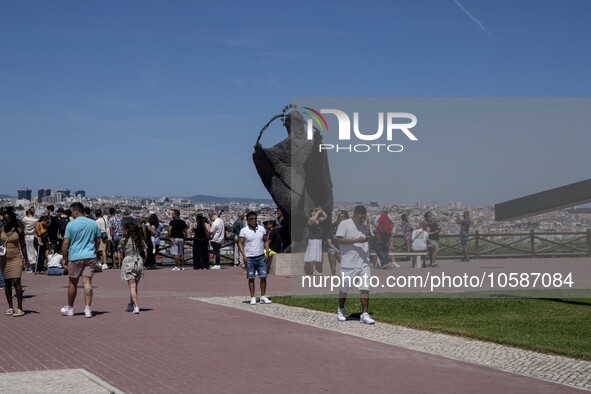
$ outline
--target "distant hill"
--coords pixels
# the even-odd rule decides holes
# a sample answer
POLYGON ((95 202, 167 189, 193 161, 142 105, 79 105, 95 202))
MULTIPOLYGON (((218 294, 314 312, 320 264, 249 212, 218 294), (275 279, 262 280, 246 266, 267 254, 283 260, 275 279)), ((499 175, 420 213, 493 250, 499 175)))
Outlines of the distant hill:
POLYGON ((243 204, 248 203, 270 204, 274 203, 272 199, 254 198, 232 197, 224 197, 204 195, 195 195, 187 198, 196 203, 213 203, 226 204, 234 202, 243 204))

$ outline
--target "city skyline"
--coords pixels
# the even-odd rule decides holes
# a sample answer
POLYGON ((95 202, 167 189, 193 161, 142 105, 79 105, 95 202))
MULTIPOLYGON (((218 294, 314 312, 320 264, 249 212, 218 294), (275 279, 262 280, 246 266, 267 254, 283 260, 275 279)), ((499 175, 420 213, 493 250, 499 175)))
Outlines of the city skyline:
MULTIPOLYGON (((296 9, 277 3, 231 1, 207 5, 173 1, 167 2, 4 2, 0 5, 0 46, 1 50, 0 133, 9 137, 10 147, 2 152, 9 170, 3 172, 1 193, 11 195, 27 184, 32 189, 70 184, 92 195, 192 196, 197 194, 269 198, 251 160, 254 142, 263 125, 297 97, 400 97, 409 102, 417 98, 500 98, 589 97, 591 86, 587 73, 591 65, 591 55, 584 51, 591 29, 586 20, 591 4, 583 0, 541 2, 530 0, 511 2, 377 0, 365 2, 300 2, 296 9), (292 11, 294 18, 280 17, 292 11)), ((418 142, 396 157, 382 158, 390 187, 374 192, 367 184, 353 185, 333 152, 329 152, 336 201, 462 201, 468 205, 484 206, 586 179, 586 148, 591 142, 584 124, 561 126, 561 114, 548 113, 550 127, 542 132, 535 121, 529 128, 510 129, 501 124, 474 120, 468 129, 460 130, 455 119, 448 118, 438 127, 429 127, 419 113, 418 142)), ((261 142, 266 148, 285 138, 286 132, 277 121, 267 130, 261 142)), ((588 112, 588 103, 582 102, 581 109, 588 112)), ((326 138, 334 137, 332 124, 326 138)))

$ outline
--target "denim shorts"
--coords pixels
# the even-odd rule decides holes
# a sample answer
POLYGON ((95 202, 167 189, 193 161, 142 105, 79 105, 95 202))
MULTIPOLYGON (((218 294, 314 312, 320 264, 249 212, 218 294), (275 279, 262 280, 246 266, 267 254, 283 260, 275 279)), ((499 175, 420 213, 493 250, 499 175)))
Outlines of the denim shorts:
POLYGON ((47 270, 47 276, 62 276, 63 274, 63 269, 60 267, 49 267, 47 270))
POLYGON ((267 265, 264 258, 264 255, 254 257, 248 257, 248 261, 246 264, 246 273, 248 279, 254 279, 257 273, 260 278, 267 278, 267 265))
POLYGON ((111 241, 111 251, 114 253, 118 253, 118 249, 121 238, 121 236, 119 235, 114 235, 111 241))
POLYGON ((466 248, 469 237, 469 235, 467 234, 460 234, 461 247, 466 248))

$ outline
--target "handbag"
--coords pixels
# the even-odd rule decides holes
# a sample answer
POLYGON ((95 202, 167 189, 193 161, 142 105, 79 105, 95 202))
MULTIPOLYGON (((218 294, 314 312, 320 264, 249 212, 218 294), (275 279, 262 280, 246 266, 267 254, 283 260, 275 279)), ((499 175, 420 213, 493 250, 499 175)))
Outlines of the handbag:
POLYGON ((143 266, 143 259, 138 255, 131 255, 133 256, 128 256, 124 257, 122 264, 123 265, 128 266, 128 265, 134 269, 132 270, 136 270, 141 266, 143 266))
MULTIPOLYGON (((100 233, 100 237, 102 241, 107 241, 108 239, 108 235, 106 231, 104 231, 100 233)), ((106 220, 103 217, 103 220, 105 224, 105 228, 107 228, 106 220)))
MULTIPOLYGON (((132 245, 134 253, 133 255, 128 256, 124 257, 123 261, 122 262, 122 269, 125 265, 125 267, 129 267, 133 270, 131 271, 136 271, 143 267, 143 262, 144 264, 142 257, 138 254, 137 253, 135 242, 132 241, 132 245)), ((128 240, 127 239, 125 243, 127 243, 128 240)), ((125 246, 124 244, 124 248, 125 250, 125 246)))

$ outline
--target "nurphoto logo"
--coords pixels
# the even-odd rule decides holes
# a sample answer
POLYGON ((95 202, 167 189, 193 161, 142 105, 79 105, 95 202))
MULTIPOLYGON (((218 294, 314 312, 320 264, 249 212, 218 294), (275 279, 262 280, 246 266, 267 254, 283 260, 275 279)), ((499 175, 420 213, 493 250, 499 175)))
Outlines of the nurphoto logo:
POLYGON ((417 125, 417 118, 414 114, 406 112, 377 112, 378 123, 377 131, 369 134, 359 129, 359 112, 353 112, 353 128, 349 116, 344 111, 337 109, 320 109, 319 111, 309 107, 301 107, 306 110, 302 112, 307 117, 307 139, 312 141, 315 129, 328 132, 328 125, 323 114, 331 114, 337 117, 338 125, 338 144, 323 143, 319 145, 319 151, 349 152, 350 153, 385 152, 398 153, 403 151, 403 145, 392 142, 397 131, 399 131, 411 141, 418 141, 418 138, 409 130, 417 125), (350 143, 353 138, 366 143, 350 143))

